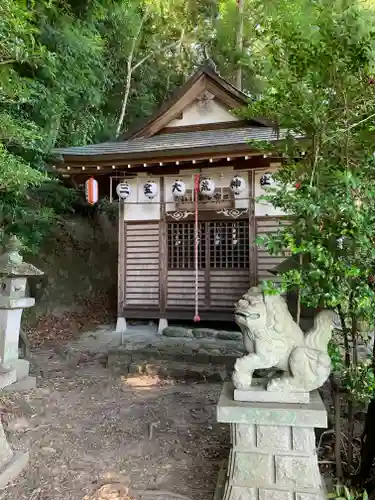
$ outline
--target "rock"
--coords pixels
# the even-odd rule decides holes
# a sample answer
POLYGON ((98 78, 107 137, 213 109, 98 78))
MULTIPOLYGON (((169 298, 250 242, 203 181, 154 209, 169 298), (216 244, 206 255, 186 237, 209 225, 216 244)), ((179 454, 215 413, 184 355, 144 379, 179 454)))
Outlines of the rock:
POLYGON ((55 449, 51 447, 42 447, 41 450, 42 453, 45 454, 54 454, 56 453, 56 449, 55 449))
POLYGON ((29 421, 24 417, 17 417, 19 418, 14 418, 9 421, 7 425, 7 430, 10 432, 22 432, 30 429, 31 425, 29 421))
POLYGON ((111 484, 107 484, 103 486, 92 496, 85 496, 83 500, 130 500, 130 497, 128 495, 128 488, 124 485, 120 483, 115 483, 111 484))
POLYGON ((197 338, 214 338, 217 336, 218 332, 218 331, 214 329, 204 328, 194 328, 192 332, 194 337, 197 338))
POLYGON ((163 330, 163 335, 169 337, 182 337, 193 338, 193 334, 192 329, 182 327, 174 326, 169 326, 163 330))
POLYGON ((152 360, 142 363, 132 363, 129 367, 129 372, 133 374, 135 373, 141 375, 145 374, 153 376, 158 376, 162 378, 168 378, 170 377, 179 380, 199 380, 216 381, 220 382, 226 380, 228 373, 225 365, 201 365, 190 362, 174 361, 160 359, 158 360, 152 360))
POLYGON ((218 331, 217 336, 218 339, 225 340, 233 340, 241 342, 243 341, 242 333, 239 331, 218 331))

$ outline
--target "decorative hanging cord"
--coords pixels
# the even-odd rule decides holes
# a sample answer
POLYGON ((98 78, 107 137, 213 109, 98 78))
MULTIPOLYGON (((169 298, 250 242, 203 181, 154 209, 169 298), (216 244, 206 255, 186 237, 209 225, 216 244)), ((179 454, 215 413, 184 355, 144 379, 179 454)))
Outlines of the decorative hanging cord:
POLYGON ((198 303, 199 301, 199 261, 198 257, 199 245, 199 238, 200 238, 199 234, 198 213, 198 205, 200 178, 200 174, 195 174, 194 179, 194 185, 195 217, 195 255, 194 253, 195 261, 195 309, 194 322, 200 322, 199 309, 198 303))

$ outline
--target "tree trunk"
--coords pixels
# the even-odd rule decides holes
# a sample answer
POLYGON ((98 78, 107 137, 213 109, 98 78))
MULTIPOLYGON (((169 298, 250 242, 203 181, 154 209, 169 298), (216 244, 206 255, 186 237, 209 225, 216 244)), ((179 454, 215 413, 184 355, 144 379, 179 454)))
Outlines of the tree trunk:
POLYGON ((340 390, 339 385, 336 380, 333 374, 330 377, 332 392, 333 396, 334 414, 335 440, 335 452, 336 472, 336 476, 339 482, 341 482, 343 478, 343 470, 341 456, 341 415, 340 394, 340 390))
POLYGON ((348 405, 348 442, 347 457, 348 455, 347 462, 347 469, 348 467, 347 473, 350 477, 353 461, 353 445, 354 423, 354 405, 352 400, 349 400, 348 405))
POLYGON ((126 111, 129 96, 131 87, 132 74, 135 68, 133 68, 133 62, 136 46, 142 30, 143 24, 146 18, 147 14, 145 14, 141 20, 136 34, 133 39, 129 55, 127 61, 127 73, 125 89, 124 96, 122 103, 121 110, 116 130, 116 137, 120 136, 121 129, 122 129, 126 111))
MULTIPOLYGON (((375 456, 375 424, 374 426, 375 418, 375 399, 372 399, 368 407, 364 430, 362 437, 361 458, 361 465, 359 474, 356 481, 361 485, 365 484, 369 478, 375 456)), ((374 341, 372 356, 372 366, 375 370, 375 343, 374 341)))
MULTIPOLYGON (((236 47, 238 54, 239 58, 243 50, 243 46, 244 24, 244 10, 245 0, 237 0, 238 8, 238 26, 236 34, 236 47)), ((243 75, 241 63, 239 62, 238 64, 236 78, 236 87, 240 90, 242 90, 242 85, 243 75)))

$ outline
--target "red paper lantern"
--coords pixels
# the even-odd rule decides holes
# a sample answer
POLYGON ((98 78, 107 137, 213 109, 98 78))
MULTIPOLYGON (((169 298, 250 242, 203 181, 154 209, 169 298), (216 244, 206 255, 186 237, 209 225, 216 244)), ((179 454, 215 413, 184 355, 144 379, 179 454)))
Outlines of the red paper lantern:
POLYGON ((86 198, 87 202, 91 205, 93 205, 97 203, 99 198, 98 187, 98 182, 92 177, 86 181, 85 186, 85 190, 86 198))

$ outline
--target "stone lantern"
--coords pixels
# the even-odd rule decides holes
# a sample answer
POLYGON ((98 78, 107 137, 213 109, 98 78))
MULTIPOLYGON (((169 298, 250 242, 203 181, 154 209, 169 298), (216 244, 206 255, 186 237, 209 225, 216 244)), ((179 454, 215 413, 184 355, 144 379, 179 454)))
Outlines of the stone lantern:
POLYGON ((27 277, 41 275, 44 273, 31 264, 23 262, 23 258, 19 253, 22 245, 16 236, 11 236, 5 247, 5 251, 0 257, 0 363, 0 389, 8 386, 14 383, 14 389, 35 387, 35 379, 28 377, 29 373, 29 361, 23 359, 19 359, 19 336, 22 312, 24 308, 32 307, 36 299, 27 297, 26 296, 27 277))

